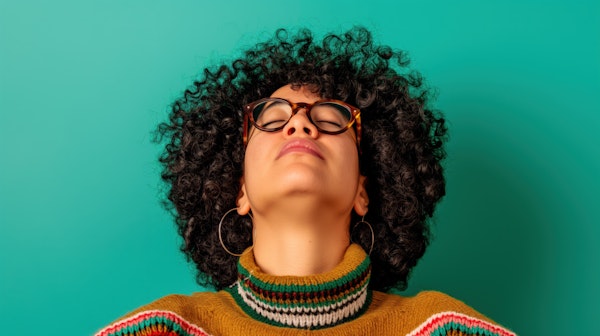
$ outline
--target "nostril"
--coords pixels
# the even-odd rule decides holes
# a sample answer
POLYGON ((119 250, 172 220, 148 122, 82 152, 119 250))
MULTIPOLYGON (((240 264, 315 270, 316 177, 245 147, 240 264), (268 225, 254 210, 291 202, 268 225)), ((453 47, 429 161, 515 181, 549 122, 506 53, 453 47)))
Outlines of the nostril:
POLYGON ((310 128, 304 127, 303 129, 306 134, 311 135, 312 132, 310 128))
POLYGON ((295 129, 294 127, 290 127, 287 132, 288 135, 291 135, 295 133, 295 129))

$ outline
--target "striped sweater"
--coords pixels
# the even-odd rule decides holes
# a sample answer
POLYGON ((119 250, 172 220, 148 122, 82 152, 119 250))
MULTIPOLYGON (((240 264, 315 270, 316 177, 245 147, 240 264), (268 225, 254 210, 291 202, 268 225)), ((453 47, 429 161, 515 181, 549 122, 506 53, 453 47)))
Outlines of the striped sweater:
POLYGON ((178 295, 167 296, 137 310, 98 332, 95 336, 122 336, 129 335, 144 336, 255 335, 408 335, 412 336, 447 335, 471 335, 506 336, 515 334, 496 324, 463 303, 439 292, 423 292, 414 297, 405 297, 369 290, 370 266, 369 258, 358 245, 350 245, 342 262, 330 272, 305 277, 287 276, 275 276, 263 273, 254 261, 252 250, 248 250, 241 256, 238 266, 238 280, 231 287, 216 293, 196 293, 190 296, 178 295))

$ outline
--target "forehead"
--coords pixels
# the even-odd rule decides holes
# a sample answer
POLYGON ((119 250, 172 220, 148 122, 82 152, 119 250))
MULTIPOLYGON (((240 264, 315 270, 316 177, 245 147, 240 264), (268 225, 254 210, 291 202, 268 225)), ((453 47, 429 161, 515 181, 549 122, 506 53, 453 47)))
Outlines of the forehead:
POLYGON ((273 92, 270 97, 275 98, 283 98, 289 101, 296 103, 302 102, 307 103, 312 103, 322 98, 317 94, 312 92, 309 87, 306 86, 294 87, 290 84, 282 87, 273 92))

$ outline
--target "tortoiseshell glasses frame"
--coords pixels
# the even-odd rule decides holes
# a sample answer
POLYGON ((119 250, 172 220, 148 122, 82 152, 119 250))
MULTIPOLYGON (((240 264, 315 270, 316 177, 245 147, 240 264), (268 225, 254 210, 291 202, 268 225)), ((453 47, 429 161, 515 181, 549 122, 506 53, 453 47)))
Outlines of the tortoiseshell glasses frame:
POLYGON ((343 101, 332 99, 325 99, 319 100, 311 104, 302 102, 294 103, 282 98, 264 98, 244 105, 243 142, 245 147, 248 144, 249 122, 259 130, 267 132, 276 132, 282 130, 285 126, 298 111, 302 109, 306 109, 306 115, 310 122, 316 127, 318 131, 327 134, 341 134, 350 128, 355 125, 357 147, 360 145, 361 135, 361 129, 360 110, 357 108, 343 101), (263 116, 265 111, 269 111, 271 117, 264 118, 263 116))

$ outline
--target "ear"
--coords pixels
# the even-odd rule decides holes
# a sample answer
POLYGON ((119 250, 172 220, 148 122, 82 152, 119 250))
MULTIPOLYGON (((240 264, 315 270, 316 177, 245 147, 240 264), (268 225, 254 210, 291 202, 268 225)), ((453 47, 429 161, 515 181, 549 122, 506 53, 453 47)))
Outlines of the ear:
POLYGON ((356 213, 360 216, 366 215, 368 208, 369 200, 365 186, 366 177, 361 175, 359 178, 359 183, 356 195, 354 202, 354 209, 356 213))
POLYGON ((239 194, 236 203, 237 207, 237 211, 239 215, 245 215, 249 213, 250 209, 251 209, 250 204, 246 190, 244 179, 242 176, 241 181, 241 186, 239 194))

